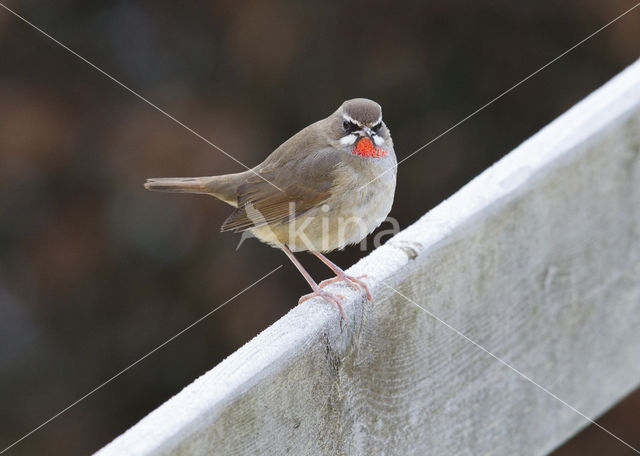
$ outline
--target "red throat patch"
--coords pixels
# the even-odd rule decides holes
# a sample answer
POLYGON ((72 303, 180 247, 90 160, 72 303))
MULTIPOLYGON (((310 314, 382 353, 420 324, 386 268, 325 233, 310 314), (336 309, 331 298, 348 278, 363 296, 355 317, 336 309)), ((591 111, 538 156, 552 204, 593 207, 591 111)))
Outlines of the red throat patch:
POLYGON ((370 138, 364 137, 357 142, 356 146, 352 149, 352 153, 360 156, 367 157, 372 157, 376 158, 385 156, 388 154, 384 149, 376 147, 373 143, 370 138))

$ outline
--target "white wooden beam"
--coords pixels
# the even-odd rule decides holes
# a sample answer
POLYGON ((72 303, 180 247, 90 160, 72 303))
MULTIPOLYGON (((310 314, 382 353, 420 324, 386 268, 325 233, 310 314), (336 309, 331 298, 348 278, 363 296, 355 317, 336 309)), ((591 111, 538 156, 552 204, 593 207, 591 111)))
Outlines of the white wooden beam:
POLYGON ((640 384, 640 60, 531 138, 433 210, 350 269, 354 275, 367 274, 375 295, 375 306, 367 305, 357 294, 337 285, 349 298, 346 308, 352 323, 341 330, 338 313, 324 301, 314 299, 299 306, 97 453, 101 456, 181 454, 258 455, 415 455, 546 454, 589 422, 549 392, 594 419, 640 384), (428 314, 433 314, 538 384, 531 383, 428 314))

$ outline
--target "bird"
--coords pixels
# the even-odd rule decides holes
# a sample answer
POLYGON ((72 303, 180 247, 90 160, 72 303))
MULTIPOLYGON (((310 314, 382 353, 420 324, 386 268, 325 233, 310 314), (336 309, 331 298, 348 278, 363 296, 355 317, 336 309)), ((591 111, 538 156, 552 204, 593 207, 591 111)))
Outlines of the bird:
POLYGON ((343 102, 337 110, 327 117, 304 128, 275 149, 264 161, 255 167, 239 173, 202 177, 152 178, 146 180, 145 188, 154 191, 203 194, 211 195, 235 208, 221 226, 221 231, 243 232, 248 231, 259 240, 284 252, 309 284, 312 292, 299 298, 299 303, 318 296, 335 305, 343 321, 349 321, 342 304, 344 296, 330 293, 323 288, 330 283, 342 282, 366 294, 368 301, 373 302, 372 296, 363 276, 353 278, 323 254, 360 242, 386 219, 392 207, 395 192, 397 161, 389 128, 382 119, 382 108, 377 102, 364 98, 355 98, 343 102), (332 270, 335 276, 318 284, 305 269, 293 253, 309 251, 332 270))

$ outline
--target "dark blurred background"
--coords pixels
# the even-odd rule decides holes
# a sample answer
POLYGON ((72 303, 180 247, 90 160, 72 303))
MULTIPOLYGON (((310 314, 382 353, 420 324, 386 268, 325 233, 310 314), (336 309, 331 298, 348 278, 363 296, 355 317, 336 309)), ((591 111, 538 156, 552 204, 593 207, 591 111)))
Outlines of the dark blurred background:
MULTIPOLYGON (((151 194, 141 187, 145 177, 206 175, 241 171, 240 166, 31 28, 0 8, 0 450, 277 266, 284 263, 281 270, 7 452, 11 455, 81 455, 98 449, 287 312, 308 287, 282 253, 249 239, 237 253, 238 235, 217 232, 231 209, 211 197, 151 194)), ((255 165, 294 132, 335 110, 343 99, 362 96, 380 101, 401 159, 630 7, 635 1, 408 1, 392 2, 251 1, 171 2, 58 0, 54 2, 1 0, 21 14, 248 165, 255 165)), ((637 9, 400 166, 394 215, 404 228, 480 172, 640 56, 640 13, 637 9)), ((640 445, 640 393, 636 392, 603 418, 602 424, 634 445, 640 445)), ((630 454, 629 450, 601 431, 590 427, 554 454, 630 454)), ((347 267, 365 254, 355 247, 331 255, 335 262, 347 267)), ((328 270, 303 254, 302 259, 316 278, 328 278, 328 270)))

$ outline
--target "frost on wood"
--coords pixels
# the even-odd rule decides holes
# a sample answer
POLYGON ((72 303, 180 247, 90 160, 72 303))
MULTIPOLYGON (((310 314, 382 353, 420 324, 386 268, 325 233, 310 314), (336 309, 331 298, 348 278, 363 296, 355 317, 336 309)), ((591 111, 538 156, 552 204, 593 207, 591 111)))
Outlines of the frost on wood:
POLYGON ((546 454, 588 423, 585 419, 503 365, 418 307, 424 308, 590 417, 596 417, 640 384, 640 104, 640 63, 636 63, 469 183, 464 188, 349 270, 355 275, 367 274, 376 298, 373 307, 347 287, 335 286, 350 299, 346 306, 351 325, 341 329, 337 312, 318 298, 305 302, 99 452, 100 456, 127 454, 313 455, 546 454))

